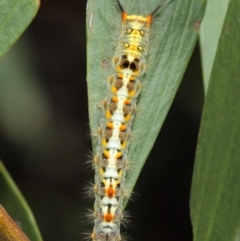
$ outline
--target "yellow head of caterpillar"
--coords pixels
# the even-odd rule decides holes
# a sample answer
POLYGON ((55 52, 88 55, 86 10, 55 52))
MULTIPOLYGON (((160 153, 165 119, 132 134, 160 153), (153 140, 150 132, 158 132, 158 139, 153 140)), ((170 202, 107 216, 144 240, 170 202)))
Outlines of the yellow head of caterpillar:
POLYGON ((143 17, 138 15, 128 15, 126 11, 123 8, 120 2, 118 1, 120 0, 116 0, 117 3, 121 11, 122 15, 122 22, 125 23, 127 22, 125 21, 133 21, 131 20, 137 21, 146 22, 149 27, 152 23, 153 16, 162 6, 167 0, 163 0, 147 17, 143 17))

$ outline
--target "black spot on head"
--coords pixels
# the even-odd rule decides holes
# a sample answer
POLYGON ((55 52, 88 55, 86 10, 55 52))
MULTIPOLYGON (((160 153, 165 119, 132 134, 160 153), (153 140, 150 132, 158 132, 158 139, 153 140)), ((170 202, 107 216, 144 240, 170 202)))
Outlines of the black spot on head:
POLYGON ((124 69, 129 67, 129 62, 127 58, 127 55, 122 55, 122 58, 119 65, 120 67, 120 68, 124 69))
POLYGON ((136 71, 137 67, 133 61, 130 65, 130 68, 133 72, 136 71))
POLYGON ((129 61, 127 60, 125 61, 123 61, 121 67, 124 68, 128 68, 129 66, 129 61))
POLYGON ((139 69, 139 64, 140 60, 136 58, 135 58, 133 62, 130 63, 130 69, 134 72, 139 69))

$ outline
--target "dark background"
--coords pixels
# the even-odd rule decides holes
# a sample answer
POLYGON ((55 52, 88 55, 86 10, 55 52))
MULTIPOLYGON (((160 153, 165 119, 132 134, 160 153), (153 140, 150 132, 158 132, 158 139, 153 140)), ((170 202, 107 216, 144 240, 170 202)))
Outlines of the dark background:
MULTIPOLYGON (((6 71, 5 76, 12 76, 7 79, 9 84, 4 91, 7 95, 0 106, 0 157, 25 197, 34 213, 43 237, 45 241, 72 241, 83 240, 83 233, 91 232, 92 225, 86 226, 86 219, 83 214, 87 208, 91 208, 94 202, 90 200, 83 200, 84 193, 82 189, 86 186, 87 181, 93 180, 93 171, 86 168, 86 162, 89 158, 91 147, 90 133, 88 122, 86 75, 86 42, 85 23, 86 1, 80 0, 71 0, 67 1, 59 0, 43 0, 38 14, 27 30, 9 53, 0 61, 0 70, 6 71)), ((137 183, 134 199, 127 207, 133 217, 132 221, 133 227, 127 228, 125 232, 134 240, 191 241, 192 237, 190 218, 189 199, 194 156, 203 102, 203 93, 199 49, 197 44, 182 83, 153 149, 137 183)), ((5 79, 0 74, 2 81, 5 79)))

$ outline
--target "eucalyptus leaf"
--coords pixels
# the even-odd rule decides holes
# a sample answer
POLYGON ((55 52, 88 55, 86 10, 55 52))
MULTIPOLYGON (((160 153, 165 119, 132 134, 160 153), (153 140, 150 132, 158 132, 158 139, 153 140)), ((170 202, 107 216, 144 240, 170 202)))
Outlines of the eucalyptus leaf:
MULTIPOLYGON (((183 1, 177 0, 165 2, 161 9, 154 16, 150 39, 147 69, 142 81, 143 89, 138 101, 138 110, 134 120, 128 157, 129 157, 131 169, 128 173, 126 180, 126 186, 130 193, 137 180, 139 174, 151 150, 172 102, 188 63, 197 40, 198 33, 195 27, 197 22, 203 18, 206 0, 191 0, 183 1)), ((114 73, 110 63, 117 44, 121 22, 121 14, 116 1, 110 0, 89 0, 87 11, 87 38, 88 42, 87 51, 87 74, 89 105, 89 112, 91 131, 93 132, 98 129, 101 112, 97 107, 107 94, 106 91, 107 78, 114 73)), ((125 11, 129 14, 138 14, 146 16, 159 4, 159 0, 132 1, 122 0, 121 3, 125 11)), ((96 152, 97 140, 93 140, 93 148, 95 154, 96 152)))
POLYGON ((240 167, 240 100, 239 96, 240 90, 240 57, 239 53, 240 49, 240 40, 239 36, 240 26, 239 16, 240 0, 230 0, 220 38, 212 70, 206 99, 203 114, 195 162, 191 196, 191 215, 193 227, 194 241, 235 241, 240 229, 240 177, 239 173, 240 167))

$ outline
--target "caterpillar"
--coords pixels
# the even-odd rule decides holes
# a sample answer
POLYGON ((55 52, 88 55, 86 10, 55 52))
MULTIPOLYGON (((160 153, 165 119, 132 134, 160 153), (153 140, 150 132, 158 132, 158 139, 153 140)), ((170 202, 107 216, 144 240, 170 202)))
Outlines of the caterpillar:
POLYGON ((107 96, 102 102, 102 114, 100 118, 100 126, 98 130, 98 145, 94 159, 95 177, 94 194, 95 192, 94 215, 94 227, 91 237, 93 241, 121 241, 120 226, 124 216, 123 211, 123 201, 126 196, 125 183, 125 178, 128 166, 128 160, 127 155, 131 137, 131 130, 136 109, 137 100, 141 89, 141 80, 146 70, 150 30, 154 14, 160 9, 166 0, 161 2, 149 15, 145 17, 138 15, 128 15, 122 6, 119 0, 115 0, 121 12, 122 20, 120 35, 118 39, 118 43, 112 59, 112 67, 115 73, 107 79, 107 96))

